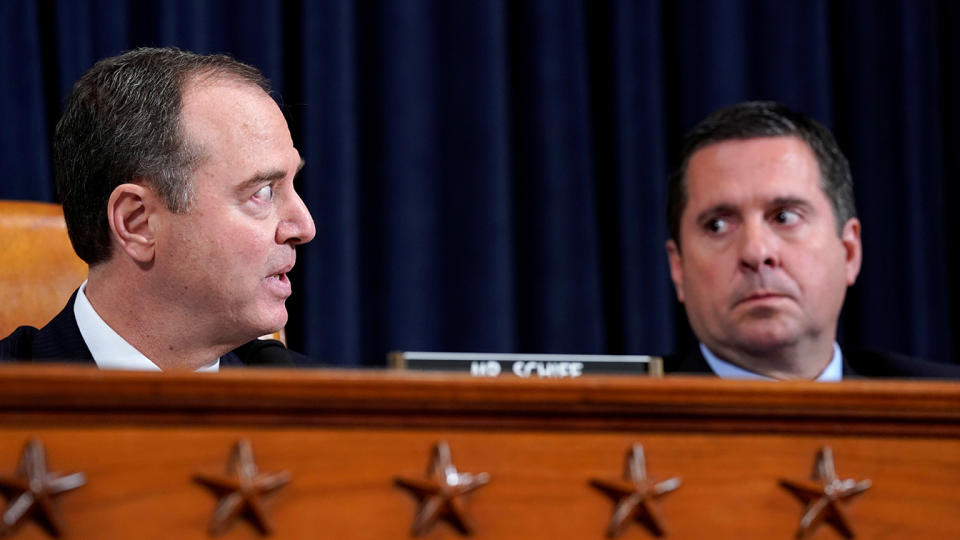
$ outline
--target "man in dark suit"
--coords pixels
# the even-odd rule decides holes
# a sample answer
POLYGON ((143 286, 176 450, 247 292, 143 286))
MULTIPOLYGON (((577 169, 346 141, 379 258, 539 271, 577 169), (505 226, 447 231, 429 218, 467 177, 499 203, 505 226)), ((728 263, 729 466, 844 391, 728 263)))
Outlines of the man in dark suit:
POLYGON ((837 322, 847 288, 855 282, 862 262, 861 225, 856 215, 850 169, 832 134, 817 122, 774 102, 745 102, 711 113, 687 135, 682 148, 680 166, 671 176, 668 189, 668 223, 670 238, 666 245, 672 279, 699 347, 665 359, 665 370, 676 372, 711 373, 727 378, 839 380, 846 376, 911 376, 936 377, 960 375, 960 368, 889 355, 844 353, 836 342, 837 322))
POLYGON ((215 370, 225 364, 290 362, 288 354, 275 342, 251 341, 286 325, 285 301, 292 291, 287 275, 296 262, 295 246, 310 241, 315 233, 314 222, 292 184, 303 162, 293 144, 284 116, 269 94, 269 83, 257 69, 222 55, 200 55, 174 49, 139 49, 96 63, 75 83, 55 132, 54 169, 69 234, 75 251, 89 266, 88 279, 71 298, 63 311, 41 330, 22 326, 0 343, 0 358, 30 360, 86 360, 111 368, 215 370))

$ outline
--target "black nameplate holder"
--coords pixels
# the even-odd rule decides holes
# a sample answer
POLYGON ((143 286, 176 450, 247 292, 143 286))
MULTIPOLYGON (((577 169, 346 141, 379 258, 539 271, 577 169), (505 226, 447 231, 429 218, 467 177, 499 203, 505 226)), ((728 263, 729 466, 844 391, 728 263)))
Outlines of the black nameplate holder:
POLYGON ((388 355, 389 363, 392 368, 419 371, 437 371, 469 374, 476 377, 489 377, 512 376, 527 378, 574 378, 586 375, 614 374, 650 376, 658 377, 663 375, 662 358, 640 355, 590 355, 568 354, 533 354, 395 351, 388 355))

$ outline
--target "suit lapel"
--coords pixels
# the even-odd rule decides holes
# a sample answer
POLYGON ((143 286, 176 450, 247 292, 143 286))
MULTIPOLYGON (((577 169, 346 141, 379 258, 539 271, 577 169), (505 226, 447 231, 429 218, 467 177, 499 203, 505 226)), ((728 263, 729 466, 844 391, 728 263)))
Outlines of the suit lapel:
POLYGON ((222 368, 243 367, 245 364, 242 362, 234 351, 231 351, 220 357, 220 367, 222 368))
POLYGON ((689 374, 715 374, 706 361, 697 347, 697 348, 689 349, 674 355, 664 357, 664 368, 667 373, 689 374))
POLYGON ((82 362, 93 363, 93 358, 79 330, 74 313, 74 304, 77 293, 76 290, 62 311, 34 335, 33 360, 40 362, 82 362))

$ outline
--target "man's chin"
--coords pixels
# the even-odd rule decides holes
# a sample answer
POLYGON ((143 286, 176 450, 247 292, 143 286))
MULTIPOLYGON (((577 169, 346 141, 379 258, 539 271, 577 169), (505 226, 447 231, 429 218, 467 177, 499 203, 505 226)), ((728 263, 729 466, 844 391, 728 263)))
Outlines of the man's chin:
POLYGON ((763 321, 765 322, 746 325, 738 330, 736 340, 742 349, 756 355, 766 355, 794 345, 798 342, 798 332, 793 327, 772 321, 763 321))
POLYGON ((283 317, 279 319, 271 324, 265 326, 266 332, 265 330, 264 334, 273 334, 282 330, 283 330, 286 325, 288 318, 287 320, 286 312, 284 312, 283 317))
POLYGON ((250 318, 250 331, 248 334, 254 336, 249 339, 260 337, 269 336, 278 332, 284 328, 288 320, 288 314, 286 308, 282 304, 278 307, 273 305, 270 310, 262 310, 253 317, 250 318))

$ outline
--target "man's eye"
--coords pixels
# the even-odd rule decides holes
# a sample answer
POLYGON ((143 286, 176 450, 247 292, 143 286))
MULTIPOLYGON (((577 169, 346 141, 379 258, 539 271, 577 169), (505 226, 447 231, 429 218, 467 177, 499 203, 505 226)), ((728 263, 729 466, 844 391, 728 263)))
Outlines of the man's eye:
POLYGON ((267 201, 272 200, 273 196, 273 186, 267 185, 257 191, 251 198, 263 201, 267 201))
POLYGON ((774 217, 775 221, 779 224, 784 225, 792 225, 799 221, 800 217, 798 213, 794 211, 788 210, 781 210, 776 213, 774 217))
POLYGON ((706 222, 704 226, 707 231, 713 234, 720 234, 725 232, 729 229, 729 224, 727 220, 722 218, 712 218, 706 222))

